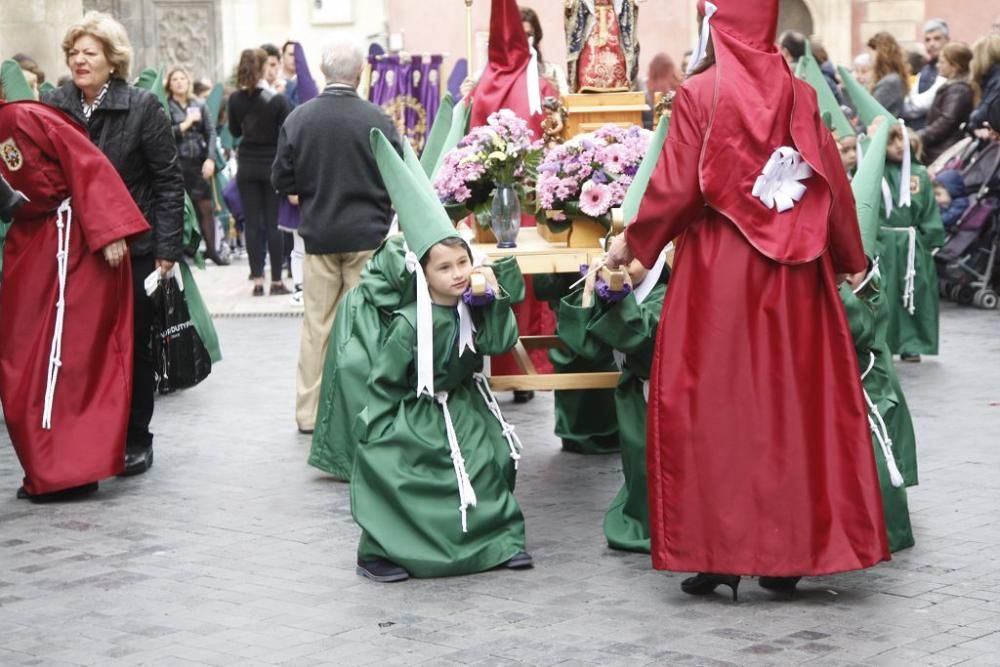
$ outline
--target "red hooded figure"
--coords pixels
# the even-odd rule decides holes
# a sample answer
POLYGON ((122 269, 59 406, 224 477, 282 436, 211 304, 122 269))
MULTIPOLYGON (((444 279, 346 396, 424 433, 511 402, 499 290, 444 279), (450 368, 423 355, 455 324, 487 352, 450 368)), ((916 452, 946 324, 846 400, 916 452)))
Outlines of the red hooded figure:
POLYGON ((0 103, 0 174, 29 200, 16 210, 4 247, 4 274, 0 294, 0 394, 8 432, 25 473, 22 496, 35 498, 88 485, 122 471, 131 396, 133 342, 131 269, 127 250, 123 250, 121 263, 113 268, 101 252, 106 246, 150 229, 112 164, 91 142, 81 127, 58 111, 38 102, 0 103))
POLYGON ((862 272, 866 266, 852 194, 833 141, 820 118, 814 91, 794 77, 774 45, 779 0, 701 0, 699 10, 711 25, 707 59, 677 91, 669 135, 638 215, 624 233, 629 250, 649 267, 671 239, 677 250, 656 347, 648 414, 648 473, 653 565, 659 570, 776 577, 820 575, 865 568, 889 558, 877 473, 853 342, 838 292, 836 275, 862 272))
MULTIPOLYGON (((534 109, 545 97, 558 96, 558 91, 536 72, 538 68, 522 23, 518 6, 515 0, 493 0, 491 10, 488 64, 480 80, 471 95, 473 105, 470 117, 470 128, 486 125, 488 117, 501 109, 509 109, 528 122, 537 140, 543 136, 541 124, 544 119, 541 107, 534 109), (533 76, 531 67, 536 68, 533 76)), ((534 297, 530 275, 526 276, 527 296, 524 302, 513 307, 520 331, 524 336, 553 333, 556 320, 547 305, 534 297)), ((491 372, 496 375, 510 375, 521 373, 511 353, 492 359, 491 372)), ((529 353, 536 368, 539 372, 551 372, 552 366, 544 349, 529 353)), ((522 216, 522 226, 535 226, 535 221, 531 216, 522 216)))

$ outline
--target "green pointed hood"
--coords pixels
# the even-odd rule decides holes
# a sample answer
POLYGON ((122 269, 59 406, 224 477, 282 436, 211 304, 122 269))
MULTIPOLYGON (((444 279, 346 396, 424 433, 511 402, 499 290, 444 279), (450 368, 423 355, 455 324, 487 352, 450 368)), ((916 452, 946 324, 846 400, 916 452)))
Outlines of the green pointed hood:
MULTIPOLYGON (((397 212, 399 223, 408 247, 418 258, 422 258, 432 246, 447 238, 453 237, 462 238, 453 226, 444 208, 438 199, 414 155, 408 162, 401 159, 392 145, 380 130, 372 129, 370 135, 371 145, 383 182, 397 212)), ((413 155, 412 148, 408 152, 413 155)))
POLYGON ((35 99, 32 88, 28 84, 18 63, 12 60, 5 60, 0 67, 0 82, 3 88, 3 96, 6 101, 10 102, 35 99))
POLYGON ((810 84, 816 91, 820 111, 826 123, 827 114, 829 118, 828 125, 838 139, 856 134, 855 130, 841 108, 829 84, 813 54, 809 40, 805 44, 805 54, 800 60, 796 75, 801 79, 810 84))
POLYGON ((626 225, 630 224, 637 215, 651 176, 655 168, 667 137, 669 126, 669 114, 663 114, 651 139, 645 155, 623 200, 622 207, 623 220, 626 225))
POLYGON ((39 91, 41 94, 48 93, 57 89, 51 82, 47 81, 39 85, 39 91))
POLYGON ((205 102, 205 106, 209 116, 214 121, 218 120, 224 96, 224 86, 220 83, 216 83, 211 90, 205 102))
POLYGON ((883 122, 866 146, 862 160, 857 168, 852 185, 864 249, 867 255, 874 256, 877 237, 881 223, 880 213, 882 202, 882 186, 889 133, 892 123, 883 122))
POLYGON ((469 120, 471 115, 471 107, 464 98, 458 102, 453 109, 451 126, 443 146, 442 147, 435 166, 431 173, 431 179, 435 176, 440 168, 446 155, 457 146, 468 131, 469 120))
POLYGON ((875 118, 881 115, 885 117, 891 122, 898 120, 866 90, 845 67, 839 67, 838 70, 845 89, 855 108, 862 123, 866 126, 870 125, 875 118))
POLYGON ((450 131, 452 122, 454 107, 454 100, 449 92, 442 100, 430 132, 427 136, 420 161, 427 175, 431 176, 437 164, 450 131))
POLYGON ((148 68, 144 69, 137 79, 135 85, 137 88, 141 88, 153 93, 164 107, 168 109, 168 102, 163 80, 164 74, 164 69, 162 66, 159 71, 152 68, 148 68))

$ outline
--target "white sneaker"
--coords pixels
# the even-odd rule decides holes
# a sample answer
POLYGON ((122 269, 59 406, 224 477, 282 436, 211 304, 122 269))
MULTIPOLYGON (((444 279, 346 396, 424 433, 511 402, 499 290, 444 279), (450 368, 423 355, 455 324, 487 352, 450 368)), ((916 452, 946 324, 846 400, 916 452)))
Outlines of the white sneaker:
POLYGON ((298 290, 293 293, 290 300, 292 305, 298 307, 304 306, 304 294, 302 290, 298 290))

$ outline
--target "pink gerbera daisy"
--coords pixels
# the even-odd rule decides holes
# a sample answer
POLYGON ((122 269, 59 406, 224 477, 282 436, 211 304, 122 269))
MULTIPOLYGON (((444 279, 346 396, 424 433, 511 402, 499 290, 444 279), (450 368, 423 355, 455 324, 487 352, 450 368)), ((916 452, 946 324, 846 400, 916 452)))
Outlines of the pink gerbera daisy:
POLYGON ((589 181, 583 185, 580 200, 580 210, 585 214, 592 217, 598 217, 607 213, 611 200, 611 192, 607 186, 593 181, 589 181))

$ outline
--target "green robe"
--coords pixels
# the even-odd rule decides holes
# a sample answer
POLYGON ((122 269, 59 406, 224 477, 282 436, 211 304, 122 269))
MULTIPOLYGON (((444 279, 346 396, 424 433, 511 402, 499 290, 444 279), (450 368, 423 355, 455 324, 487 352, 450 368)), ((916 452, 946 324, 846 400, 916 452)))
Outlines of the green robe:
MULTIPOLYGON (((555 434, 561 439, 564 450, 582 454, 605 454, 619 451, 620 447, 617 421, 606 418, 614 408, 614 390, 604 389, 559 391, 554 391, 555 417, 555 434)), ((610 352, 591 358, 586 358, 567 348, 553 348, 548 355, 556 373, 584 373, 617 371, 610 352)), ((561 302, 571 284, 580 277, 576 274, 547 274, 535 276, 533 283, 537 299, 548 301, 559 322, 561 302)))
POLYGON ((448 439, 444 408, 433 397, 416 395, 416 303, 410 303, 397 312, 386 333, 369 377, 367 404, 356 421, 358 442, 351 482, 351 513, 363 531, 357 552, 360 559, 384 558, 401 566, 416 578, 470 574, 497 567, 525 549, 524 519, 495 452, 507 447, 494 419, 475 407, 482 402, 473 377, 483 369, 483 356, 507 352, 516 344, 519 334, 508 296, 504 295, 489 306, 473 309, 476 351, 458 355, 458 316, 455 307, 433 306, 434 347, 434 387, 439 396, 445 393, 462 461, 478 502, 467 508, 467 532, 463 532, 459 488, 448 439))
MULTIPOLYGON (((879 429, 878 419, 880 415, 887 426, 889 437, 894 437, 889 423, 891 415, 900 409, 901 394, 896 394, 887 369, 892 369, 892 359, 885 349, 883 334, 886 308, 876 279, 857 296, 847 284, 842 285, 840 291, 857 351, 860 370, 864 375, 863 386, 868 398, 875 407, 878 414, 869 407, 869 415, 879 429)), ((906 484, 896 488, 892 484, 883 449, 873 431, 872 441, 879 478, 889 545, 892 552, 911 547, 914 543, 907 500, 906 484)), ((898 458, 893 451, 893 457, 902 473, 898 458)))
POLYGON ((610 548, 647 553, 651 552, 648 505, 646 455, 647 383, 649 379, 655 348, 656 333, 667 285, 660 284, 655 287, 640 305, 631 294, 618 304, 597 303, 588 309, 581 306, 581 293, 572 294, 562 299, 558 322, 559 332, 569 348, 583 357, 600 359, 611 355, 614 349, 624 354, 621 379, 614 393, 615 413, 605 412, 601 416, 610 422, 616 413, 619 432, 624 483, 607 510, 604 521, 604 531, 610 548))
POLYGON ((922 165, 913 164, 912 176, 919 185, 919 192, 911 192, 912 202, 909 208, 898 207, 901 167, 898 163, 886 162, 885 177, 893 194, 894 204, 892 214, 886 220, 884 204, 882 210, 883 225, 877 236, 881 246, 880 269, 882 276, 883 297, 889 306, 888 345, 893 354, 938 354, 939 299, 938 282, 935 263, 930 251, 943 245, 944 230, 928 173, 922 165), (914 314, 910 314, 904 303, 904 295, 909 254, 910 235, 905 231, 909 227, 916 229, 914 293, 914 314))
MULTIPOLYGON (((345 481, 350 481, 357 441, 354 432, 354 420, 367 403, 366 387, 373 360, 379 352, 394 311, 412 299, 412 288, 413 277, 406 269, 403 235, 388 237, 375 252, 365 267, 358 285, 347 293, 339 305, 331 333, 322 376, 318 411, 308 464, 345 481)), ((524 299, 525 285, 515 259, 508 257, 492 265, 499 284, 515 303, 524 299)), ((512 489, 515 477, 515 469, 507 449, 505 466, 512 489)), ((486 409, 485 403, 476 409, 486 409)))

